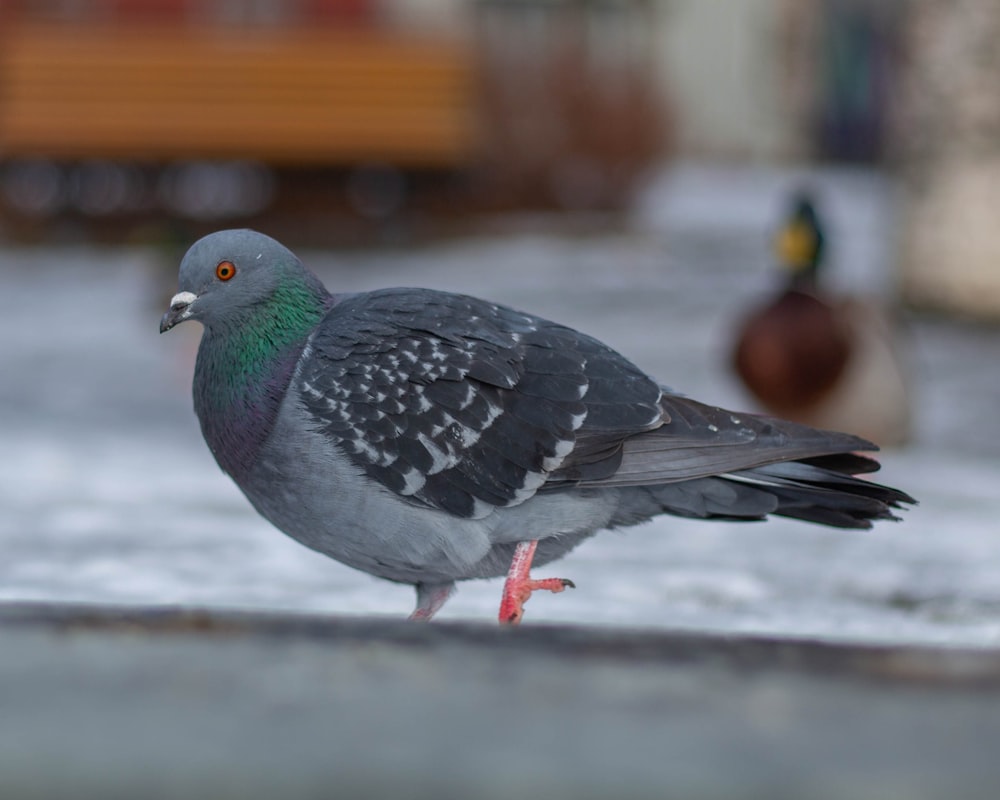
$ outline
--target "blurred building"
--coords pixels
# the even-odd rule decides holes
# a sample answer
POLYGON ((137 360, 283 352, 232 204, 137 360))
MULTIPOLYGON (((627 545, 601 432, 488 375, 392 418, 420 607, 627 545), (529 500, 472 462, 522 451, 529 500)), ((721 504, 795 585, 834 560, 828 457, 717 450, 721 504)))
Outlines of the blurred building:
MULTIPOLYGON (((251 161, 267 165, 348 168, 371 165, 406 170, 439 169, 466 172, 487 206, 536 205, 572 208, 619 207, 642 169, 669 155, 781 162, 805 157, 876 161, 883 153, 901 3, 848 0, 750 0, 734 5, 681 0, 236 0, 0 0, 0 160, 32 160, 9 179, 5 196, 18 208, 37 211, 68 198, 48 190, 20 200, 25 180, 47 187, 70 165, 96 161, 164 165, 190 160, 251 161)), ((66 179, 86 184, 108 171, 90 164, 66 179)), ((130 177, 107 175, 108 183, 141 183, 134 169, 130 177)), ((233 182, 252 173, 242 164, 233 182)))
POLYGON ((1000 237, 996 234, 1000 194, 1000 0, 921 0, 914 2, 906 33, 907 64, 898 102, 897 161, 905 192, 903 251, 901 255, 903 288, 908 300, 916 305, 1000 320, 1000 237))
POLYGON ((885 153, 889 109, 898 67, 898 36, 907 3, 896 0, 747 0, 733 4, 706 3, 695 0, 671 0, 663 5, 661 42, 663 74, 677 122, 677 148, 686 155, 780 163, 799 160, 874 162, 885 153))
POLYGON ((4 2, 0 9, 0 198, 8 216, 21 221, 71 215, 97 223, 163 215, 206 221, 246 218, 286 207, 288 214, 312 206, 323 209, 340 200, 370 214, 388 213, 402 201, 403 174, 441 174, 465 168, 475 160, 479 142, 474 107, 474 74, 470 41, 409 27, 394 20, 376 0, 297 0, 292 2, 155 0, 4 2))
POLYGON ((214 227, 224 223, 309 226, 327 235, 337 213, 378 226, 412 208, 444 216, 499 209, 621 210, 649 169, 672 157, 772 164, 835 162, 887 167, 903 177, 902 285, 911 302, 988 315, 1000 315, 1000 247, 992 231, 1000 174, 1000 47, 1000 0, 744 0, 738 4, 685 0, 0 0, 0 225, 20 231, 65 218, 118 232, 150 219, 174 218, 214 227))
POLYGON ((345 206, 363 217, 383 219, 421 198, 450 211, 514 207, 609 209, 623 206, 635 177, 662 154, 666 135, 655 68, 650 3, 634 0, 608 3, 560 2, 405 3, 382 0, 46 0, 24 2, 0 1, 0 209, 13 224, 70 216, 96 224, 162 214, 212 223, 227 219, 251 220, 262 214, 299 218, 345 206))

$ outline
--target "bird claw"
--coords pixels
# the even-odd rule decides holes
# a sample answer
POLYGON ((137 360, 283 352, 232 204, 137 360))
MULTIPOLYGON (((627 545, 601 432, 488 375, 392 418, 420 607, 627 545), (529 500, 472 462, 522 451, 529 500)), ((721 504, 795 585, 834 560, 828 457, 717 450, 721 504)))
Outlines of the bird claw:
POLYGON ((508 578, 505 584, 499 614, 499 622, 502 624, 517 625, 523 617, 523 606, 534 591, 544 590, 556 593, 562 592, 567 588, 577 588, 571 580, 559 578, 537 579, 530 579, 508 578))

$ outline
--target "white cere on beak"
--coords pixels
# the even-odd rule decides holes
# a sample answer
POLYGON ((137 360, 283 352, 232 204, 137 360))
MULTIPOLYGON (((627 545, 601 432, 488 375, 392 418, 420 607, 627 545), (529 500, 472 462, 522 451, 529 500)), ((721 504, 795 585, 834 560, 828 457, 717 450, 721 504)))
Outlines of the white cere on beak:
MULTIPOLYGON (((176 294, 171 298, 170 305, 170 309, 185 308, 191 305, 198 297, 194 293, 185 291, 176 294)), ((190 310, 185 310, 178 320, 185 318, 190 314, 190 310)))

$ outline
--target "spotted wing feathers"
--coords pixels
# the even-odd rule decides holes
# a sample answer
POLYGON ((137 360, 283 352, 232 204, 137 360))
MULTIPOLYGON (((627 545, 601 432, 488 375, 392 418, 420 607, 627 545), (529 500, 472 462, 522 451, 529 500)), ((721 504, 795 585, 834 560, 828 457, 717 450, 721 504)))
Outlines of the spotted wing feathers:
POLYGON ((297 380, 302 399, 320 429, 335 440, 357 467, 387 488, 416 502, 464 517, 482 516, 494 508, 519 504, 534 494, 564 465, 570 463, 578 442, 599 432, 613 443, 579 450, 581 458, 607 464, 619 457, 623 437, 661 424, 660 388, 635 366, 598 341, 554 323, 470 297, 424 290, 392 289, 346 298, 334 307, 313 336, 297 380))

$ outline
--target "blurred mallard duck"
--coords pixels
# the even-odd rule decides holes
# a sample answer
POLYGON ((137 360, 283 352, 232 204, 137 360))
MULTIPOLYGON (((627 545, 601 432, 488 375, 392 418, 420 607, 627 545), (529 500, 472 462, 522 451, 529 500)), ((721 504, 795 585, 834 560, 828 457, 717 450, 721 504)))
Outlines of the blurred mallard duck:
POLYGON ((778 295, 750 313, 740 327, 733 355, 734 368, 745 385, 767 412, 815 426, 850 431, 885 445, 900 444, 909 434, 910 411, 906 383, 894 340, 893 328, 883 308, 873 298, 832 296, 819 283, 826 241, 814 203, 808 195, 800 192, 793 200, 791 212, 774 240, 777 261, 788 277, 778 295))

